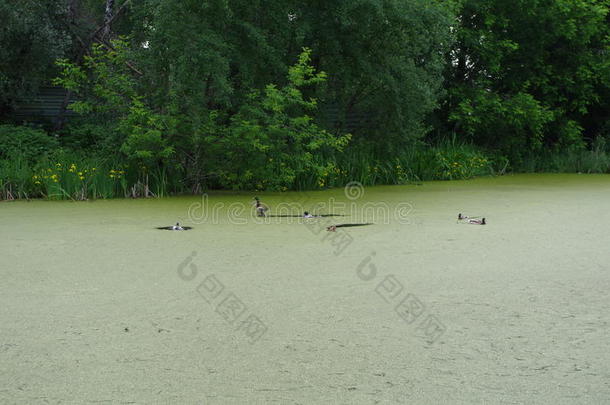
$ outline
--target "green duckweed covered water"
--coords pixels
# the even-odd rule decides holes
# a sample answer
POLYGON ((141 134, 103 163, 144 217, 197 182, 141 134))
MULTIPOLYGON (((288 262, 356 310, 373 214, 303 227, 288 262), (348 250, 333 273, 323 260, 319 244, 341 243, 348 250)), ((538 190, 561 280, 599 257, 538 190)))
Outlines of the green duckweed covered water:
POLYGON ((327 220, 331 223, 360 221, 367 203, 385 203, 391 219, 363 218, 377 225, 328 233, 317 229, 328 221, 275 218, 260 223, 238 205, 251 203, 251 194, 213 193, 204 203, 218 210, 218 215, 202 215, 200 197, 82 202, 16 202, 0 204, 0 403, 191 403, 220 404, 271 403, 344 403, 605 403, 610 397, 610 175, 522 175, 454 182, 434 182, 421 185, 366 188, 360 199, 347 200, 343 190, 258 195, 272 209, 285 202, 300 202, 311 211, 320 200, 344 204, 350 216, 327 220), (487 226, 457 224, 457 213, 486 216, 487 226), (153 229, 178 222, 195 228, 187 232, 170 232, 153 229))

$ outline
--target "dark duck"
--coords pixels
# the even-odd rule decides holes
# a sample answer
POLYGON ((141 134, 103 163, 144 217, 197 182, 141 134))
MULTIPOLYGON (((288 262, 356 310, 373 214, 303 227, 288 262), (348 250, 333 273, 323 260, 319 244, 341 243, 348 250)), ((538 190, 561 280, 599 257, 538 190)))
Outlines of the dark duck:
POLYGON ((262 203, 258 197, 254 197, 255 202, 254 203, 257 217, 265 217, 266 213, 269 209, 266 205, 262 203))
POLYGON ((373 225, 372 223, 347 223, 345 224, 330 225, 325 229, 329 232, 336 232, 337 228, 350 227, 355 227, 373 225))

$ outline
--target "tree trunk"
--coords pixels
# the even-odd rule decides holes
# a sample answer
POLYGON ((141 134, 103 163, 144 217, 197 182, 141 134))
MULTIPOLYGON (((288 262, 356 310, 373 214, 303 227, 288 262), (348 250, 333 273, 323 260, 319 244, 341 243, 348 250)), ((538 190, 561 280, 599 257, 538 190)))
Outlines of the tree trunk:
POLYGON ((102 33, 102 38, 106 40, 109 39, 110 34, 111 30, 111 24, 114 15, 113 12, 115 0, 106 0, 106 5, 104 17, 104 27, 102 33))
MULTIPOLYGON (((114 8, 115 0, 106 0, 103 24, 89 37, 81 38, 76 28, 73 33, 81 45, 75 58, 76 63, 80 64, 83 58, 87 53, 91 43, 100 32, 101 41, 108 41, 111 33, 111 22, 115 19, 114 8)), ((68 91, 65 96, 54 124, 54 130, 61 130, 65 123, 65 116, 72 93, 68 91)), ((80 0, 68 0, 69 25, 78 25, 78 18, 80 10, 80 0)), ((127 0, 120 9, 119 14, 128 2, 127 0)))
POLYGON ((68 4, 69 24, 74 25, 77 23, 77 16, 79 12, 79 0, 70 0, 68 4))

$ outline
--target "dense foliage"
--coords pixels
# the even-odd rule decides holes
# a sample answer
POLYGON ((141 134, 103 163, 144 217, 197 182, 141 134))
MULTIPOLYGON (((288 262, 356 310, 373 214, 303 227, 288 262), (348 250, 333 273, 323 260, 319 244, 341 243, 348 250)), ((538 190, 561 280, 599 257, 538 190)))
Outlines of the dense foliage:
POLYGON ((19 99, 35 91, 38 86, 49 80, 53 73, 52 69, 55 59, 64 56, 71 45, 71 39, 64 24, 66 7, 66 2, 61 0, 29 0, 15 1, 1 0, 0 5, 0 49, 0 114, 8 114, 10 110, 19 99))
POLYGON ((198 192, 206 188, 281 190, 339 186, 353 179, 368 184, 461 178, 518 170, 610 171, 610 0, 347 0, 264 1, 226 0, 0 0, 0 124, 0 198, 39 196, 66 198, 161 195, 178 192, 198 192), (58 85, 70 91, 52 120, 33 119, 25 123, 20 112, 42 86, 58 85), (79 113, 66 120, 66 109, 79 113))
POLYGON ((567 150, 579 149, 598 135, 606 135, 600 129, 608 126, 610 101, 608 97, 610 75, 609 34, 609 2, 596 0, 524 0, 509 2, 498 0, 461 0, 457 38, 449 55, 451 67, 448 71, 447 86, 449 93, 444 111, 452 130, 481 146, 499 150, 517 163, 528 153, 557 148, 567 150))

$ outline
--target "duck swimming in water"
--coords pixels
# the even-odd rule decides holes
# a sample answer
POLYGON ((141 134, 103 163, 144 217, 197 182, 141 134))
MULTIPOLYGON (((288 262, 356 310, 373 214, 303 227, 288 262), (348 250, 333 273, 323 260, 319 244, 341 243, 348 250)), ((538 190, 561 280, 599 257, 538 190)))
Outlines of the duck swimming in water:
POLYGON ((254 197, 256 214, 259 217, 265 217, 266 213, 269 209, 266 205, 262 203, 258 197, 254 197))
MULTIPOLYGON (((472 220, 474 219, 479 220, 480 217, 476 216, 466 216, 459 213, 457 218, 457 222, 464 221, 468 221, 472 220)), ((469 223, 471 222, 467 222, 469 223)))
POLYGON ((371 223, 353 223, 351 224, 342 224, 332 225, 327 227, 326 230, 330 232, 336 232, 337 228, 346 227, 350 227, 363 226, 374 225, 371 223))
POLYGON ((485 217, 481 219, 469 219, 468 222, 469 224, 480 225, 486 225, 485 217))
POLYGON ((315 215, 311 214, 307 211, 302 214, 292 214, 272 215, 267 215, 268 217, 285 218, 323 218, 328 217, 345 216, 347 215, 341 214, 323 214, 315 215))
POLYGON ((192 227, 185 226, 181 226, 177 221, 176 225, 172 226, 162 227, 158 227, 155 229, 164 230, 183 231, 192 229, 192 227))
POLYGON ((459 212, 457 220, 458 219, 459 220, 464 220, 476 218, 480 218, 478 217, 474 217, 464 216, 460 213, 459 212))

